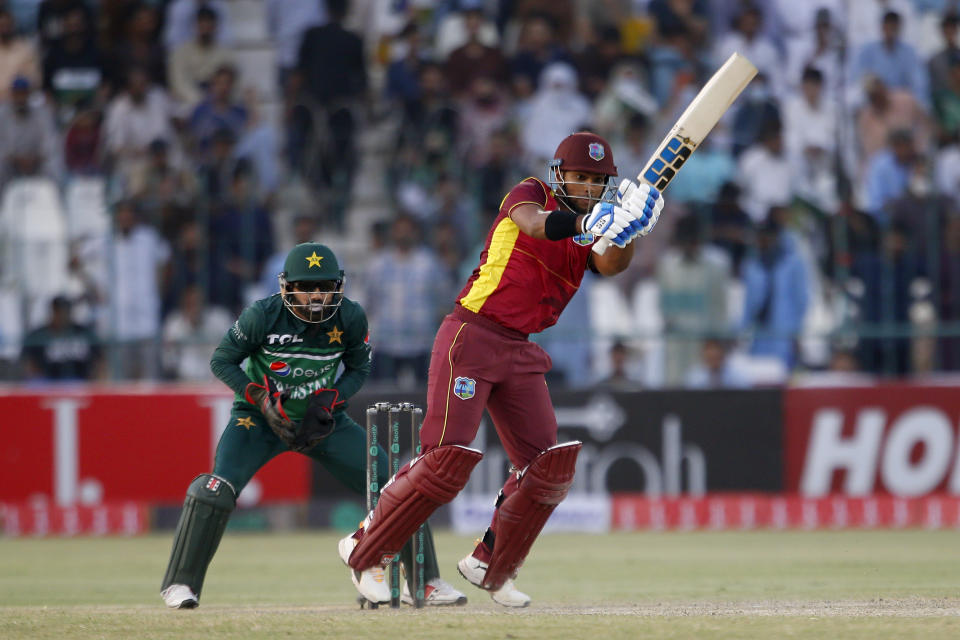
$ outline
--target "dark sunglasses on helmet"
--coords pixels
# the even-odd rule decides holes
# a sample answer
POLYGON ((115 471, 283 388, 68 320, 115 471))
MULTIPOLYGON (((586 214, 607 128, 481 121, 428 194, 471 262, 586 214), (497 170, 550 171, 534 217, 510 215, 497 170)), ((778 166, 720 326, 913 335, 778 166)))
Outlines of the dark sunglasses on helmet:
POLYGON ((324 293, 337 291, 340 285, 340 281, 327 280, 329 281, 297 281, 288 283, 293 291, 306 293, 314 291, 324 293))

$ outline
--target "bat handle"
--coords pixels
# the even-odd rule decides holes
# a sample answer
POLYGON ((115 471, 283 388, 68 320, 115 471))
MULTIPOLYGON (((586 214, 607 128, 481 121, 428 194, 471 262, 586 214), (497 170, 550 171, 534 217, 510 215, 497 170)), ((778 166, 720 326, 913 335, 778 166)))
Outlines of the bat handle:
POLYGON ((607 237, 600 237, 592 246, 592 251, 601 257, 612 244, 612 242, 607 237))

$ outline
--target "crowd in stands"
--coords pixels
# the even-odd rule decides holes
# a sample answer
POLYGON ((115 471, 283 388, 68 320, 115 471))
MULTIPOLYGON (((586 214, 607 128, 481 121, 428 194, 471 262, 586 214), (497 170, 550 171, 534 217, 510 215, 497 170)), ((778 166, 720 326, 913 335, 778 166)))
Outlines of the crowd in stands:
POLYGON ((786 383, 827 371, 844 380, 954 372, 960 363, 960 2, 953 0, 71 0, 0 0, 0 380, 209 380, 208 355, 244 304, 275 292, 284 254, 296 241, 328 242, 348 266, 347 295, 364 303, 370 317, 374 381, 407 387, 423 386, 434 331, 472 268, 504 193, 526 175, 543 178, 558 142, 574 130, 591 129, 610 141, 620 176, 635 177, 661 138, 714 70, 735 50, 749 57, 760 73, 671 185, 656 232, 640 240, 631 269, 613 280, 588 277, 557 325, 537 338, 553 357, 555 383, 613 389, 741 387, 786 383))

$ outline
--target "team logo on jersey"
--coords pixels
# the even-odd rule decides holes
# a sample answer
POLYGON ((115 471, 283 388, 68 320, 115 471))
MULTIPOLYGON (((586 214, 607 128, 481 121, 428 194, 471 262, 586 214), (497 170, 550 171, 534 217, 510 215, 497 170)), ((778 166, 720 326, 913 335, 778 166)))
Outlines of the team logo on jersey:
POLYGON ((579 234, 571 238, 574 243, 580 246, 588 246, 592 244, 595 240, 594 234, 590 233, 583 234, 579 234))
POLYGON ((284 362, 280 361, 275 361, 270 363, 269 367, 272 373, 282 377, 285 377, 289 375, 291 371, 290 365, 284 362))
POLYGON ((454 384, 454 394, 462 400, 467 400, 475 396, 476 389, 476 383, 473 379, 465 377, 456 377, 454 384))
POLYGON ((601 161, 605 156, 605 150, 603 145, 595 142, 588 145, 588 154, 590 158, 596 161, 601 161))

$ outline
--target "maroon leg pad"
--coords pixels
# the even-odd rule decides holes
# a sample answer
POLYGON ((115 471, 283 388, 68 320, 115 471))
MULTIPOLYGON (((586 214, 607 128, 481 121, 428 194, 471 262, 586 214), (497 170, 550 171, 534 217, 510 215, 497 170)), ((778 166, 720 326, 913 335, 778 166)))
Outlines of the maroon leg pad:
POLYGON ((524 469, 518 480, 518 487, 499 507, 494 517, 494 549, 482 585, 484 589, 495 591, 501 588, 506 580, 512 577, 525 559, 532 545, 555 508, 566 496, 573 481, 577 456, 582 446, 579 441, 558 444, 543 452, 524 469))
POLYGON ((399 552, 401 547, 438 507, 451 501, 465 486, 473 469, 482 457, 482 453, 476 450, 457 445, 447 445, 430 450, 412 464, 406 466, 398 472, 393 480, 384 486, 370 522, 350 556, 348 565, 361 572, 377 564, 383 564, 399 552))

